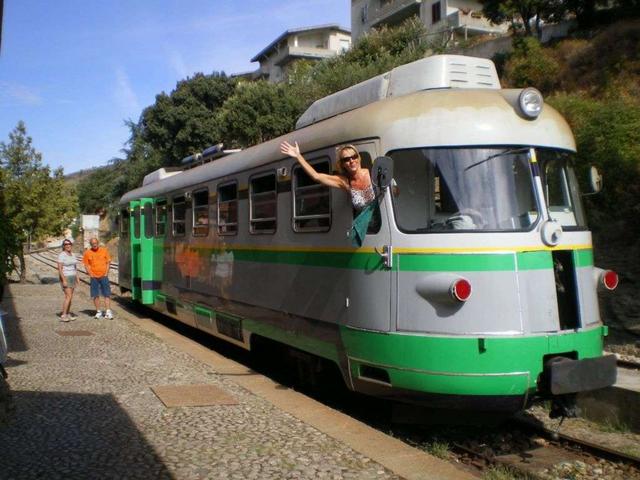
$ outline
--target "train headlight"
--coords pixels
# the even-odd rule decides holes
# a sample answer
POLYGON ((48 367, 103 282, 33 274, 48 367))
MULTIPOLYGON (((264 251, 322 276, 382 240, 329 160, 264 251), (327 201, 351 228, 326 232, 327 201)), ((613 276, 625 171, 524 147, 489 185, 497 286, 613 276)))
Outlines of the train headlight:
POLYGON ((543 98, 541 93, 536 89, 532 87, 529 87, 522 90, 518 98, 518 103, 521 111, 528 119, 536 119, 540 114, 543 107, 543 98))

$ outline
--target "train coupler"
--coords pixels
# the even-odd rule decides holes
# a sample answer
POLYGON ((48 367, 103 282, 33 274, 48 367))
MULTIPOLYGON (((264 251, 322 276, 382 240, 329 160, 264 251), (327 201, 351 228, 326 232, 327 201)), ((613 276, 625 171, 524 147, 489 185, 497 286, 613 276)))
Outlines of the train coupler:
POLYGON ((560 418, 574 418, 578 417, 580 410, 577 404, 577 394, 565 394, 563 395, 558 395, 551 398, 551 407, 549 412, 549 416, 551 419, 560 418))

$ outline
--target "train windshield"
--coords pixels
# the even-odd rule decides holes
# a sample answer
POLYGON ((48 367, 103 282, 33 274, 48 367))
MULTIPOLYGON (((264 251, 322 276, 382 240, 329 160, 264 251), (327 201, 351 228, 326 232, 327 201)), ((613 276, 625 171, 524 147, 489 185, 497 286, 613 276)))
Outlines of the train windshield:
MULTIPOLYGON (((504 148, 429 148, 400 150, 389 153, 394 161, 394 179, 397 185, 393 199, 395 217, 399 228, 408 233, 440 232, 480 230, 495 231, 525 231, 531 229, 540 216, 539 209, 542 202, 538 202, 530 162, 530 147, 508 147, 504 148)), ((571 165, 571 153, 552 149, 536 149, 542 184, 550 217, 568 229, 585 227, 585 221, 576 180, 571 165)))

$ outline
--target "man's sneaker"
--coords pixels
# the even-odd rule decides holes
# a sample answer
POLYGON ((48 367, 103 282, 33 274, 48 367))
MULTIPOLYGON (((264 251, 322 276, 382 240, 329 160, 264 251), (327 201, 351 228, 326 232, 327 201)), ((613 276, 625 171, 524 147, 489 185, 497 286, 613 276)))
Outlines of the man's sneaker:
POLYGON ((107 309, 104 316, 107 319, 113 319, 113 314, 111 310, 109 309, 107 309))
POLYGON ((95 315, 94 318, 97 319, 103 318, 103 315, 101 311, 99 310, 98 310, 95 315))
POLYGON ((69 322, 69 317, 66 315, 60 315, 60 321, 63 322, 69 322))
POLYGON ((76 320, 78 318, 76 314, 70 312, 67 316, 68 316, 68 318, 72 321, 76 320))

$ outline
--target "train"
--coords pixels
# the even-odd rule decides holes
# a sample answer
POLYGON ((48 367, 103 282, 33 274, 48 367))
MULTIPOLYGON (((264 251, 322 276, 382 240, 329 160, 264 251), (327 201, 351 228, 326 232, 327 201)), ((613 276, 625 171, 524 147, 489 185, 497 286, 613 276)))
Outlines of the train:
MULTIPOLYGON (((133 300, 250 351, 265 340, 337 368, 349 390, 391 400, 456 411, 518 412, 537 399, 550 399, 554 415, 574 414, 576 394, 607 387, 616 382, 616 359, 602 353, 607 330, 600 317, 597 291, 614 289, 619 281, 615 272, 594 267, 593 249, 574 166, 578 161, 572 129, 535 88, 503 89, 491 60, 457 55, 436 55, 412 62, 316 101, 301 115, 293 132, 240 151, 227 152, 219 144, 186 158, 183 170, 160 169, 146 176, 141 187, 124 194, 119 203, 119 282, 133 300), (377 206, 361 245, 352 244, 354 213, 348 194, 313 182, 293 159, 280 153, 281 141, 298 142, 306 159, 320 172, 336 173, 336 148, 347 143, 356 146, 377 188, 377 206)), ((594 167, 589 178, 595 192, 602 182, 594 167)))

